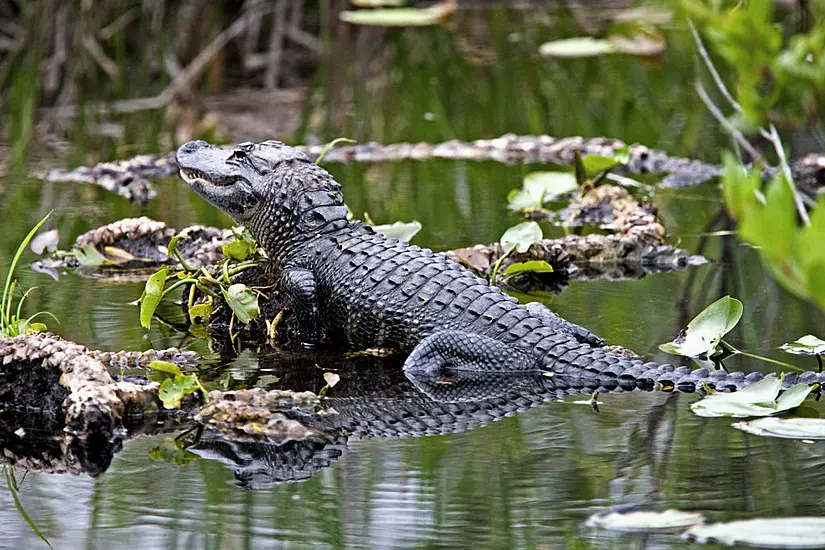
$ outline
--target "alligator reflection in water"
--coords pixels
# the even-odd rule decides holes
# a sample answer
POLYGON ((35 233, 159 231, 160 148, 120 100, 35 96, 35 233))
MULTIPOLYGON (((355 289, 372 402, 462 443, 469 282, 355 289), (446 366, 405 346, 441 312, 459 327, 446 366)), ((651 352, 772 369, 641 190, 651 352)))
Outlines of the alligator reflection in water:
MULTIPOLYGON (((335 462, 346 450, 350 438, 425 436, 456 433, 479 427, 573 393, 590 392, 595 380, 569 379, 563 376, 471 374, 422 379, 402 372, 403 358, 277 352, 259 358, 259 369, 279 375, 278 389, 255 389, 213 393, 209 402, 196 417, 199 425, 190 420, 195 411, 190 401, 182 411, 160 411, 139 400, 131 401, 122 416, 122 429, 112 430, 111 424, 87 425, 85 432, 69 429, 53 415, 49 423, 42 414, 14 415, 9 407, 0 416, 0 461, 33 471, 97 475, 104 472, 125 441, 143 435, 174 433, 199 427, 199 438, 189 450, 206 459, 218 460, 233 468, 240 487, 257 488, 283 482, 305 480, 335 462), (341 380, 324 399, 316 395, 325 383, 317 363, 339 372, 341 380)), ((28 391, 45 395, 62 388, 54 376, 28 391)), ((606 389, 622 391, 638 389, 634 381, 613 380, 606 389)), ((40 395, 29 395, 30 400, 39 402, 40 395)))

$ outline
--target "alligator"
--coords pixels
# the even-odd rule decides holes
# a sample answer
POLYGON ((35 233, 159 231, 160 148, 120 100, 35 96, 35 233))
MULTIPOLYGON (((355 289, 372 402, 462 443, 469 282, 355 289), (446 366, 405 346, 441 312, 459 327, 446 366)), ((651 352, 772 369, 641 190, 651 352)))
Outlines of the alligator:
MULTIPOLYGON (((383 236, 359 221, 349 221, 340 186, 327 171, 313 163, 306 153, 277 141, 240 144, 232 150, 215 147, 202 140, 184 143, 176 153, 181 177, 193 191, 247 228, 267 254, 278 280, 280 292, 290 306, 300 341, 309 349, 323 341, 356 349, 389 348, 407 355, 403 371, 435 379, 454 372, 542 374, 597 380, 600 384, 610 379, 630 380, 641 389, 653 389, 662 379, 680 385, 674 365, 654 363, 614 351, 588 330, 565 320, 537 302, 524 305, 464 267, 426 249, 383 236)), ((735 391, 750 382, 745 374, 699 371, 682 375, 688 383, 705 382, 716 390, 735 391)), ((810 372, 798 376, 799 381, 811 384, 825 382, 825 373, 810 372)))

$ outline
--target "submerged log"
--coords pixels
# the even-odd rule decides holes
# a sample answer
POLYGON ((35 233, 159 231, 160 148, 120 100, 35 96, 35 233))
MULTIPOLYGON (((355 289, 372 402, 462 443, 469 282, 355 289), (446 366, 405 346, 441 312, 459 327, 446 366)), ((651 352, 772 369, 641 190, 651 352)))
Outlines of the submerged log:
MULTIPOLYGON (((662 186, 683 187, 699 184, 721 175, 721 166, 692 159, 673 157, 662 151, 636 144, 628 145, 617 139, 601 137, 591 138, 575 137, 557 138, 546 135, 534 136, 509 134, 493 139, 481 139, 470 142, 454 140, 438 144, 414 143, 379 144, 374 142, 337 147, 327 152, 323 159, 325 163, 368 163, 437 159, 480 161, 494 161, 511 164, 571 164, 576 151, 583 156, 591 154, 611 156, 627 147, 628 160, 621 169, 632 174, 670 174, 661 181, 662 186)), ((141 155, 125 160, 100 163, 91 167, 79 167, 68 170, 56 169, 36 176, 47 182, 72 182, 96 184, 135 201, 145 202, 154 195, 149 180, 175 176, 178 170, 174 152, 160 155, 141 155)), ((791 162, 791 172, 803 192, 812 197, 825 186, 825 155, 816 152, 791 162)), ((312 158, 317 158, 326 146, 299 146, 312 158)), ((776 169, 767 169, 762 176, 771 177, 776 169)))

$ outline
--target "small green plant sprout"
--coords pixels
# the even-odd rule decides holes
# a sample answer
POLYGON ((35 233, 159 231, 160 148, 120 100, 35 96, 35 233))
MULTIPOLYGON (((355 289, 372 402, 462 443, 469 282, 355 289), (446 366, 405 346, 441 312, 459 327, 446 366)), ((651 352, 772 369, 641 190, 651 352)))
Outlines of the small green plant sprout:
POLYGON ((356 141, 348 138, 340 137, 333 140, 327 144, 321 152, 318 157, 314 162, 314 164, 319 165, 328 152, 333 148, 339 143, 356 143, 356 141))
POLYGON ((769 416, 796 408, 801 405, 816 385, 797 384, 792 386, 780 394, 783 379, 772 376, 768 376, 762 380, 734 393, 718 393, 712 394, 692 404, 690 409, 699 416, 708 417, 735 417, 742 418, 756 416, 769 416))
POLYGON ((710 305, 700 312, 676 338, 670 342, 662 344, 658 347, 663 351, 670 354, 699 359, 709 359, 720 351, 717 347, 723 341, 722 337, 732 330, 741 318, 743 311, 742 303, 738 300, 729 296, 725 296, 710 305))
MULTIPOLYGON (((543 234, 540 226, 534 221, 530 221, 521 223, 506 230, 500 240, 500 245, 502 249, 502 253, 493 265, 490 280, 491 284, 495 284, 501 264, 505 258, 515 251, 519 253, 525 253, 535 243, 541 240, 543 234)), ((510 276, 528 271, 540 271, 547 272, 547 268, 552 272, 552 266, 543 261, 537 261, 528 269, 522 265, 521 269, 512 267, 520 264, 513 264, 507 268, 513 268, 510 276)))
POLYGON ((187 395, 200 391, 204 400, 208 396, 207 392, 194 374, 188 375, 183 374, 179 367, 173 363, 162 361, 154 361, 149 364, 148 368, 157 373, 152 378, 160 378, 161 380, 158 396, 166 409, 175 409, 180 408, 182 399, 187 395))
POLYGON ((23 293, 14 310, 12 309, 14 304, 14 294, 18 284, 13 278, 17 265, 22 255, 37 232, 50 216, 52 211, 42 218, 27 235, 18 247, 14 256, 7 275, 0 305, 0 336, 10 337, 44 331, 48 329, 44 323, 34 322, 35 318, 45 315, 50 316, 57 321, 56 317, 49 312, 44 311, 38 312, 27 318, 22 318, 22 307, 27 297, 34 288, 29 289, 23 293))
POLYGON ((785 343, 778 348, 789 353, 799 355, 812 355, 816 357, 818 364, 819 372, 822 372, 823 364, 822 355, 825 354, 825 340, 820 339, 812 335, 806 335, 791 343, 785 343))
POLYGON ((233 312, 232 323, 236 318, 245 325, 259 316, 258 291, 241 284, 232 284, 232 277, 256 264, 265 256, 251 235, 244 228, 234 228, 235 239, 226 244, 223 249, 225 259, 218 264, 218 268, 214 274, 204 267, 196 268, 189 266, 177 248, 177 242, 183 237, 179 235, 172 238, 168 246, 168 256, 178 258, 181 268, 173 276, 168 266, 149 276, 140 299, 140 323, 145 328, 150 328, 152 319, 161 301, 173 291, 186 285, 190 285, 187 308, 192 326, 190 330, 195 336, 206 337, 205 331, 193 330, 207 323, 214 310, 215 299, 223 298, 233 312), (206 296, 205 302, 194 304, 196 288, 206 296))

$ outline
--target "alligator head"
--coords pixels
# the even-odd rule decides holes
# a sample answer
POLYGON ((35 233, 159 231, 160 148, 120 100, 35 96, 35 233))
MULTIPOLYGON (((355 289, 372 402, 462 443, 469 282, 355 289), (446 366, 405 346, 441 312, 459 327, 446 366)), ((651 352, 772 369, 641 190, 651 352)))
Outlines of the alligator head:
POLYGON ((246 225, 270 254, 277 253, 273 248, 307 237, 318 232, 339 227, 346 222, 347 209, 344 205, 339 184, 324 170, 314 164, 304 152, 277 141, 267 141, 255 144, 248 142, 237 145, 233 150, 216 147, 202 141, 190 141, 179 147, 176 156, 182 179, 203 198, 231 216, 237 222, 246 225))

